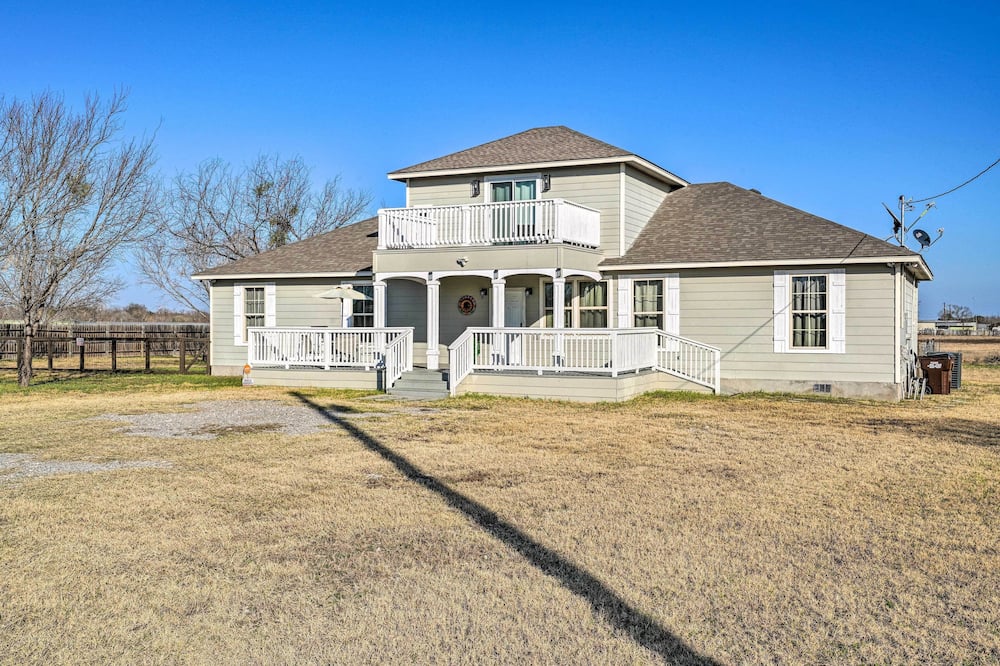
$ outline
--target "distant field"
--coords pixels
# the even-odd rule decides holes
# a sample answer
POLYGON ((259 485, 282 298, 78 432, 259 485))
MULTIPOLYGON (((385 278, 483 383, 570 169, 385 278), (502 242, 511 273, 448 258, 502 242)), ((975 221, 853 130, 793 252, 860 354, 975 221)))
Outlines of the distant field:
POLYGON ((1000 367, 971 366, 958 392, 897 404, 761 395, 718 398, 675 394, 646 397, 625 404, 585 405, 472 397, 427 404, 373 400, 354 393, 245 388, 205 376, 47 377, 27 392, 0 381, 0 663, 86 664, 465 663, 634 664, 638 663, 981 664, 1000 662, 1000 367), (146 415, 144 434, 131 434, 107 415, 146 415))
POLYGON ((1000 364, 1000 337, 994 336, 920 336, 920 340, 934 340, 939 351, 959 352, 963 353, 963 361, 967 363, 980 363, 987 361, 993 364, 1000 364))

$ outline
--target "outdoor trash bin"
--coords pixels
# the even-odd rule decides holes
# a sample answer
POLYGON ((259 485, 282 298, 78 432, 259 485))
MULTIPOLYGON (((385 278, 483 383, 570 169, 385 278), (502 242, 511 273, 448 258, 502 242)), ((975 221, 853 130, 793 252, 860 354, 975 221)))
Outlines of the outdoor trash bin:
POLYGON ((919 358, 920 365, 927 379, 927 383, 933 394, 949 394, 951 387, 951 372, 953 365, 953 361, 950 357, 940 356, 934 356, 932 357, 924 356, 919 358))

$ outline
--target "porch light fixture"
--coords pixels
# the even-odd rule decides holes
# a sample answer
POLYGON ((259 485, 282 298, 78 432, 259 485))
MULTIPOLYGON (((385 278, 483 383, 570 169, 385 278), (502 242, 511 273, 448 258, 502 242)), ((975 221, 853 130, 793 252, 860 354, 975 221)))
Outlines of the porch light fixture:
POLYGON ((480 179, 473 179, 470 183, 470 197, 478 197, 480 194, 480 179))
POLYGON ((543 174, 541 177, 542 182, 541 191, 546 192, 550 190, 551 181, 550 174, 543 174))
POLYGON ((483 298, 487 297, 488 293, 488 289, 484 288, 481 288, 479 292, 481 297, 483 298))
POLYGON ((533 289, 531 287, 527 287, 525 290, 525 294, 530 297, 533 293, 533 289))

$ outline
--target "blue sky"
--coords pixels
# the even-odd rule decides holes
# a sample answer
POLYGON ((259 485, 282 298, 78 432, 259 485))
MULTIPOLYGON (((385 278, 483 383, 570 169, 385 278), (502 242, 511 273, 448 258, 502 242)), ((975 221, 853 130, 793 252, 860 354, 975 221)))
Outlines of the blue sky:
MULTIPOLYGON (((377 207, 403 205, 403 186, 385 179, 386 172, 533 127, 563 124, 636 153, 693 182, 730 181, 800 208, 884 238, 892 232, 881 202, 893 205, 900 193, 918 199, 948 190, 1000 157, 1000 8, 997 2, 738 3, 546 2, 512 5, 477 3, 203 3, 47 2, 41 0, 0 6, 0 94, 21 98, 49 88, 77 105, 88 92, 108 93, 121 85, 131 90, 127 132, 156 134, 160 170, 168 176, 216 156, 240 165, 262 152, 303 156, 319 181, 340 173, 346 185, 372 190, 377 207)), ((944 226, 945 238, 925 253, 937 279, 921 287, 921 317, 933 317, 943 302, 966 304, 982 314, 1000 313, 1000 165, 974 183, 948 196, 925 219, 928 232, 944 226)), ((160 304, 157 294, 132 284, 117 301, 160 304)))

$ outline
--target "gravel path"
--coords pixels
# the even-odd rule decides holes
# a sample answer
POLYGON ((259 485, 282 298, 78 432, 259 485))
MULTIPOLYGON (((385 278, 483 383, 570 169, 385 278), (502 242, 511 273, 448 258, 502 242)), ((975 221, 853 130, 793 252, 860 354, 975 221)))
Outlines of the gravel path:
MULTIPOLYGON (((264 400, 217 400, 182 405, 184 412, 139 414, 135 415, 106 414, 89 419, 121 422, 125 425, 117 430, 129 435, 165 438, 184 438, 207 440, 229 433, 278 432, 290 435, 302 435, 315 433, 333 425, 327 417, 353 419, 390 416, 397 414, 424 414, 439 411, 431 408, 399 408, 388 411, 359 412, 332 410, 319 411, 311 407, 264 400)), ((172 462, 152 460, 96 462, 76 461, 41 461, 34 455, 19 453, 0 453, 0 485, 27 478, 64 474, 88 473, 129 469, 170 467, 172 462)))
POLYGON ((332 425, 327 415, 340 419, 353 419, 390 416, 394 414, 423 414, 438 411, 426 408, 408 408, 389 411, 361 412, 330 410, 319 411, 310 407, 265 400, 218 400, 182 405, 187 411, 180 413, 155 413, 135 415, 106 414, 93 418, 122 422, 128 425, 118 430, 131 435, 173 438, 213 439, 222 434, 241 432, 278 432, 290 435, 312 434, 332 425))
POLYGON ((171 463, 167 461, 114 461, 103 463, 99 463, 79 461, 53 461, 39 460, 36 456, 28 454, 8 454, 0 453, 0 485, 22 479, 53 475, 87 473, 142 468, 159 468, 170 467, 171 463))

